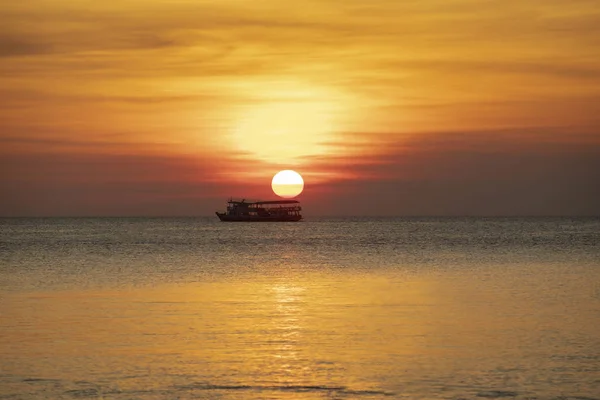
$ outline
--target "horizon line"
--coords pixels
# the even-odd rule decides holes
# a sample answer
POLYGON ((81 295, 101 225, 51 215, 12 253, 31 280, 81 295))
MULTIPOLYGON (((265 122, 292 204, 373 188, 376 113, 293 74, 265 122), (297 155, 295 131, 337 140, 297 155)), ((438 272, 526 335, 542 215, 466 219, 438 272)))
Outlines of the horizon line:
MULTIPOLYGON (((436 215, 434 214, 428 215, 423 214, 405 215, 329 215, 318 215, 304 216, 303 220, 314 218, 600 218, 600 214, 564 214, 548 215, 536 214, 494 215, 479 214, 463 215, 436 215)), ((149 219, 154 218, 171 219, 184 218, 214 218, 214 215, 0 215, 0 219, 23 219, 27 218, 36 219, 48 219, 85 218, 89 219, 96 218, 137 218, 141 219, 145 218, 149 219)))

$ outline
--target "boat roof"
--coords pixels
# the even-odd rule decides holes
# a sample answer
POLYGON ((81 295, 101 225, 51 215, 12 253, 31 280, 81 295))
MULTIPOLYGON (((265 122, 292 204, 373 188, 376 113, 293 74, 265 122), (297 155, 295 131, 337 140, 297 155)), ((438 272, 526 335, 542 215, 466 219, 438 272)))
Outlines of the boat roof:
POLYGON ((260 201, 253 203, 256 204, 296 204, 300 202, 296 200, 272 200, 270 201, 260 201))
POLYGON ((246 204, 248 205, 255 204, 259 205, 268 204, 297 204, 300 202, 297 200, 281 200, 259 201, 246 202, 245 200, 237 201, 231 199, 227 202, 230 203, 246 204))

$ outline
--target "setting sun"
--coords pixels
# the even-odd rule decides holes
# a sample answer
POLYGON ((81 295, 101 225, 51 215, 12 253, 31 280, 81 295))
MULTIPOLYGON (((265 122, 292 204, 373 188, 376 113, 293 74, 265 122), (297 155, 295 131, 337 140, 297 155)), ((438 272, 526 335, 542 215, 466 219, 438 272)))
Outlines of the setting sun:
POLYGON ((291 170, 284 170, 279 172, 273 177, 272 184, 272 188, 275 194, 281 197, 286 198, 292 198, 300 194, 303 190, 304 186, 304 182, 302 176, 296 172, 291 170))

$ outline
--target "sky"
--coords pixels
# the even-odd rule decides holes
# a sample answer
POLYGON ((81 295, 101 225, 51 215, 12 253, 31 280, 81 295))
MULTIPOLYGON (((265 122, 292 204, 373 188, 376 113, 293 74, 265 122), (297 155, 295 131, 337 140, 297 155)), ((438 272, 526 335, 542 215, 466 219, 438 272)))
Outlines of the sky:
POLYGON ((304 0, 300 2, 229 0, 29 0, 2 3, 0 12, 0 216, 180 216, 213 215, 230 196, 272 200, 271 179, 278 170, 294 169, 304 176, 305 188, 300 197, 305 215, 442 216, 600 215, 600 10, 597 0, 304 0))

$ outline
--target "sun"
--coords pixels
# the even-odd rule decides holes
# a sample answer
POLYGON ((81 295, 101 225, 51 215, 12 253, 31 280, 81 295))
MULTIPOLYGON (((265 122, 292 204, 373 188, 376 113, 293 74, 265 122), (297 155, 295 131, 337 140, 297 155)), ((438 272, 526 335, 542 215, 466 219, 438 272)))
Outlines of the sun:
POLYGON ((303 190, 304 186, 304 182, 302 176, 298 173, 292 170, 282 170, 275 175, 272 180, 272 189, 275 194, 281 197, 286 198, 291 198, 295 197, 300 194, 303 190))

